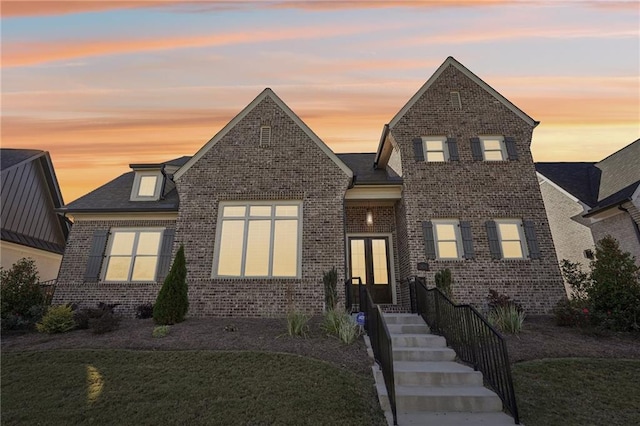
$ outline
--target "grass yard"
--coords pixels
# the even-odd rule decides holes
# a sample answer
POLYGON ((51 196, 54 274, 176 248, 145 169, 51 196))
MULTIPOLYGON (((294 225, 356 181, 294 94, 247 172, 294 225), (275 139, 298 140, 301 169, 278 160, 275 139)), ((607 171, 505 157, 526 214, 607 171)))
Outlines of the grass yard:
POLYGON ((640 360, 573 358, 530 361, 514 364, 512 368, 521 421, 527 426, 640 425, 640 360))
POLYGON ((380 408, 372 405, 374 388, 363 377, 325 362, 289 354, 260 352, 81 350, 44 351, 3 353, 1 361, 2 373, 2 424, 136 424, 241 425, 296 424, 384 425, 384 419, 380 408))

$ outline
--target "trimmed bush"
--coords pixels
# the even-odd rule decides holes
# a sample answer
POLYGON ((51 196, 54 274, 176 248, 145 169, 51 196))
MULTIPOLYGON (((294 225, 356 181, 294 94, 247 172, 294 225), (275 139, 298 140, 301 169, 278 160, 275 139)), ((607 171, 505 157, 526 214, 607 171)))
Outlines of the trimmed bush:
POLYGON ((154 338, 162 338, 168 335, 170 330, 170 326, 166 325, 160 325, 162 326, 157 326, 153 329, 152 336, 154 338))
POLYGON ((138 305, 136 308, 136 313, 135 315, 137 319, 143 319, 152 318, 153 316, 153 304, 149 303, 145 303, 145 304, 138 305))
POLYGON ((37 323, 36 327, 39 332, 48 334, 61 333, 73 330, 75 327, 75 323, 73 317, 73 311, 69 305, 61 305, 59 306, 53 306, 48 309, 46 314, 42 318, 41 322, 37 323))
POLYGON ((2 319, 2 329, 28 328, 41 319, 45 310, 45 298, 42 290, 39 284, 39 278, 37 269, 34 260, 23 258, 17 262, 9 269, 0 268, 0 315, 2 319))
POLYGON ((186 280, 186 262, 184 252, 184 247, 182 244, 176 255, 176 257, 159 293, 153 309, 153 317, 155 322, 160 325, 171 325, 177 323, 182 322, 188 311, 188 292, 186 280))
POLYGON ((287 316, 287 331, 290 336, 299 337, 306 337, 309 328, 308 324, 309 318, 306 314, 296 311, 291 311, 287 316))
POLYGON ((94 334, 102 334, 113 331, 119 328, 119 325, 121 318, 117 315, 112 312, 104 310, 102 315, 96 318, 90 318, 88 321, 89 327, 94 334))

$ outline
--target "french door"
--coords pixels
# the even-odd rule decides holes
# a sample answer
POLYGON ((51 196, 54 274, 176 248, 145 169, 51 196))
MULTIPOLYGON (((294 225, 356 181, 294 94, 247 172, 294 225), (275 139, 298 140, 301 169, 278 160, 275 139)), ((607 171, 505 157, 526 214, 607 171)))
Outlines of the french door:
MULTIPOLYGON (((392 303, 392 296, 390 267, 389 254, 389 241, 388 237, 349 237, 349 269, 351 277, 360 277, 363 284, 368 284, 374 303, 392 303)), ((354 295, 358 291, 354 288, 354 295)))

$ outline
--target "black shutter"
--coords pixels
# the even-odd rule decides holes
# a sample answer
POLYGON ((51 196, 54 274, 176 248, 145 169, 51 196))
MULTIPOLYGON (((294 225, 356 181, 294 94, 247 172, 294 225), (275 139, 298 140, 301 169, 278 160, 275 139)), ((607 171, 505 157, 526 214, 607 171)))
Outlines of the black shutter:
POLYGON ((157 282, 163 282, 165 278, 169 271, 171 264, 171 258, 174 239, 175 233, 175 229, 165 229, 163 235, 160 254, 159 259, 157 273, 157 282))
POLYGON ((460 227, 463 245, 464 253, 464 259, 471 259, 475 257, 475 253, 474 251, 472 234, 470 222, 466 221, 460 221, 460 227))
POLYGON ((505 143, 508 159, 508 160, 515 161, 513 160, 518 160, 518 153, 515 138, 511 137, 505 137, 505 143))
POLYGON ((448 149, 449 155, 449 160, 452 161, 459 161, 459 155, 458 151, 457 140, 454 138, 447 138, 447 141, 446 141, 448 149))
POLYGON ((424 157, 423 142, 421 138, 416 138, 413 140, 414 156, 416 161, 424 161, 424 157))
POLYGON ((86 282, 98 282, 99 280, 101 268, 109 232, 109 230, 95 230, 93 236, 92 243, 85 273, 84 280, 86 282))
POLYGON ((476 137, 470 139, 471 148, 473 159, 477 161, 482 161, 483 159, 482 149, 481 146, 480 139, 476 137))
POLYGON ((435 259, 436 257, 435 240, 434 242, 433 228, 432 223, 429 221, 422 222, 424 240, 425 254, 427 259, 435 259))
POLYGON ((540 258, 540 252, 536 234, 534 222, 529 220, 524 220, 523 223, 524 231, 529 251, 529 257, 532 259, 536 259, 540 258))
POLYGON ((493 259, 502 259, 502 254, 501 250, 500 243, 498 236, 496 223, 491 220, 486 222, 486 227, 489 244, 491 255, 493 259))

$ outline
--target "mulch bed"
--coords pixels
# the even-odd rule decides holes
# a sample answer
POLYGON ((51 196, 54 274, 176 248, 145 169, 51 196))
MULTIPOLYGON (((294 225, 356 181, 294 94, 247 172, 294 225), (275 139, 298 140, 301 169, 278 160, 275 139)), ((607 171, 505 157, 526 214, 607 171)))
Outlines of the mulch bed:
MULTIPOLYGON (((151 334, 154 327, 153 320, 124 319, 117 331, 95 336, 90 330, 78 330, 63 334, 51 335, 35 333, 3 333, 1 345, 3 351, 73 349, 184 350, 221 350, 225 351, 242 350, 283 352, 319 359, 359 374, 370 374, 372 361, 367 354, 365 345, 362 339, 351 345, 345 345, 335 338, 326 336, 320 328, 321 317, 310 320, 310 332, 306 338, 291 337, 286 332, 286 323, 285 319, 215 318, 190 318, 182 323, 172 326, 169 334, 163 338, 153 338, 151 334)), ((550 316, 531 316, 525 321, 524 330, 518 335, 505 335, 511 363, 544 358, 587 357, 640 359, 640 333, 602 333, 596 334, 592 331, 556 326, 550 316)))
POLYGON ((530 316, 525 320, 523 331, 518 335, 505 335, 511 363, 547 358, 585 357, 592 358, 611 358, 640 359, 640 333, 629 333, 597 332, 593 330, 556 326, 551 316, 530 316))
POLYGON ((336 338, 326 336, 320 328, 321 318, 314 318, 309 322, 310 330, 306 338, 292 337, 287 334, 286 320, 270 318, 261 319, 249 318, 189 318, 185 321, 172 326, 168 335, 162 338, 152 338, 152 331, 155 325, 152 320, 123 319, 118 330, 100 335, 93 334, 90 330, 78 330, 61 334, 50 335, 33 332, 25 333, 2 333, 1 351, 73 349, 119 349, 142 350, 209 350, 230 351, 243 350, 280 352, 301 355, 329 362, 337 366, 359 374, 370 374, 372 361, 367 354, 363 338, 350 345, 344 344, 336 338))

